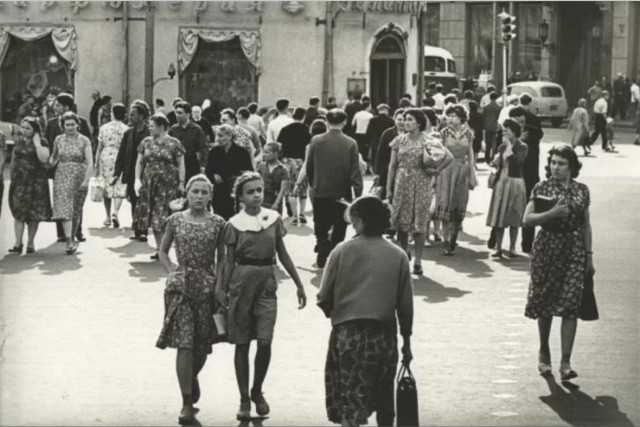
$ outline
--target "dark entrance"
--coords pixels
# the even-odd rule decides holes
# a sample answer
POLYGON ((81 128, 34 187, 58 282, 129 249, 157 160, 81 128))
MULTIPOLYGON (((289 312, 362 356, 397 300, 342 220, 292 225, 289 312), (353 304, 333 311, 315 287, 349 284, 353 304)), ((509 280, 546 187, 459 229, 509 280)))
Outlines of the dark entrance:
POLYGON ((395 109, 404 91, 406 60, 406 54, 403 40, 394 32, 384 32, 378 38, 374 44, 370 58, 370 92, 373 105, 383 103, 387 103, 393 109, 395 109))
POLYGON ((602 41, 607 35, 603 33, 603 14, 596 2, 558 2, 554 4, 558 7, 558 43, 556 54, 557 62, 556 81, 564 87, 569 106, 574 107, 579 99, 586 96, 586 92, 593 84, 595 80, 605 76, 609 77, 611 60, 611 50, 602 48, 602 41))

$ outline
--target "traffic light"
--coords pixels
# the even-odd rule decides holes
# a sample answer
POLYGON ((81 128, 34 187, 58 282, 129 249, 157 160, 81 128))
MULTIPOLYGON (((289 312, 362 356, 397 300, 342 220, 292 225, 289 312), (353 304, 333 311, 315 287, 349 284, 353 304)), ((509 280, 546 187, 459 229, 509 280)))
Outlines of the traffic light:
POLYGON ((501 22, 501 26, 502 40, 505 44, 511 41, 516 37, 515 29, 516 30, 515 20, 517 19, 513 16, 504 11, 497 15, 501 22))

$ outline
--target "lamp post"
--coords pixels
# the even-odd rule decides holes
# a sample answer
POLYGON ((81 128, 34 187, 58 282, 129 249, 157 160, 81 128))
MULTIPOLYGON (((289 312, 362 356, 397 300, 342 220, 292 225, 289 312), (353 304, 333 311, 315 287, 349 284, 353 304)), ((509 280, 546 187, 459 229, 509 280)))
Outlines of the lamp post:
POLYGON ((172 80, 174 77, 176 73, 176 69, 174 64, 172 63, 171 63, 168 68, 167 73, 168 76, 162 77, 154 80, 152 86, 153 88, 159 82, 165 80, 172 80))

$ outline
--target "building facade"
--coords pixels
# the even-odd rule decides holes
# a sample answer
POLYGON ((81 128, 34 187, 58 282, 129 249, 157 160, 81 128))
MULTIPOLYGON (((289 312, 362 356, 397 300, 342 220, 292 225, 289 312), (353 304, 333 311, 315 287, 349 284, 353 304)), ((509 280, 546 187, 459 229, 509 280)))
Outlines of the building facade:
POLYGON ((423 32, 426 43, 442 47, 450 51, 456 59, 460 77, 477 78, 485 72, 491 73, 497 83, 502 81, 502 60, 499 25, 496 15, 504 10, 516 17, 517 35, 508 52, 508 73, 511 78, 518 72, 524 79, 533 73, 544 80, 551 80, 564 86, 570 104, 574 104, 596 80, 604 76, 612 80, 619 72, 631 78, 640 78, 640 2, 626 1, 614 2, 608 1, 566 2, 429 2, 423 32))
POLYGON ((418 46, 418 13, 426 9, 426 2, 284 1, 273 2, 251 1, 175 1, 169 2, 123 1, 0 1, 0 94, 2 118, 9 121, 15 116, 16 104, 28 93, 42 99, 51 89, 74 92, 80 114, 87 115, 92 103, 91 92, 97 90, 117 101, 128 102, 141 97, 149 101, 162 97, 168 105, 178 95, 197 104, 207 99, 222 106, 236 107, 255 101, 264 106, 272 106, 279 97, 287 97, 296 105, 306 105, 310 96, 335 96, 340 103, 352 92, 370 93, 376 102, 397 103, 403 93, 415 93, 418 46))

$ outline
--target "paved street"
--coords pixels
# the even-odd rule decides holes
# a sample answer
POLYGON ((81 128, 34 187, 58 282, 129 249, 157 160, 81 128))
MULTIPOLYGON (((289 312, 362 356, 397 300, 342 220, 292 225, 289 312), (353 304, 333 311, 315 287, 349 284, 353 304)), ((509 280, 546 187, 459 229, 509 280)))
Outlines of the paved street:
MULTIPOLYGON (((528 258, 498 262, 490 260, 486 242, 490 230, 484 225, 490 197, 485 171, 480 174, 481 186, 472 193, 459 249, 454 258, 444 257, 440 246, 425 250, 425 277, 415 280, 414 373, 418 382, 421 425, 437 425, 640 426, 640 279, 640 184, 640 147, 632 146, 633 134, 618 132, 618 153, 606 154, 595 146, 594 156, 584 159, 580 180, 591 188, 596 288, 601 320, 579 324, 572 366, 581 374, 571 389, 537 375, 537 324, 523 316, 528 280, 528 258)), ((146 244, 128 241, 129 230, 103 229, 103 205, 88 201, 85 207, 85 232, 89 240, 80 246, 77 256, 64 255, 64 243, 55 243, 55 226, 44 223, 37 238, 35 255, 4 255, 14 242, 12 220, 6 199, 9 182, 5 173, 5 194, 0 222, 0 425, 175 425, 182 402, 175 373, 175 350, 159 350, 154 346, 162 324, 164 273, 159 263, 148 260, 153 249, 146 244)), ((264 388, 273 412, 264 425, 325 425, 323 370, 330 323, 312 302, 304 311, 297 311, 294 284, 281 273, 279 312, 271 369, 264 388)), ((239 399, 233 369, 233 348, 227 344, 216 345, 201 376, 202 394, 198 419, 204 425, 233 425, 239 399)), ((312 227, 291 228, 285 240, 313 302, 322 273, 314 267, 312 227)), ((551 332, 554 372, 559 366, 559 321, 551 332)), ((564 138, 564 132, 547 128, 542 153, 544 165, 550 142, 564 138)), ((129 205, 124 203, 120 222, 130 225, 129 205)))

